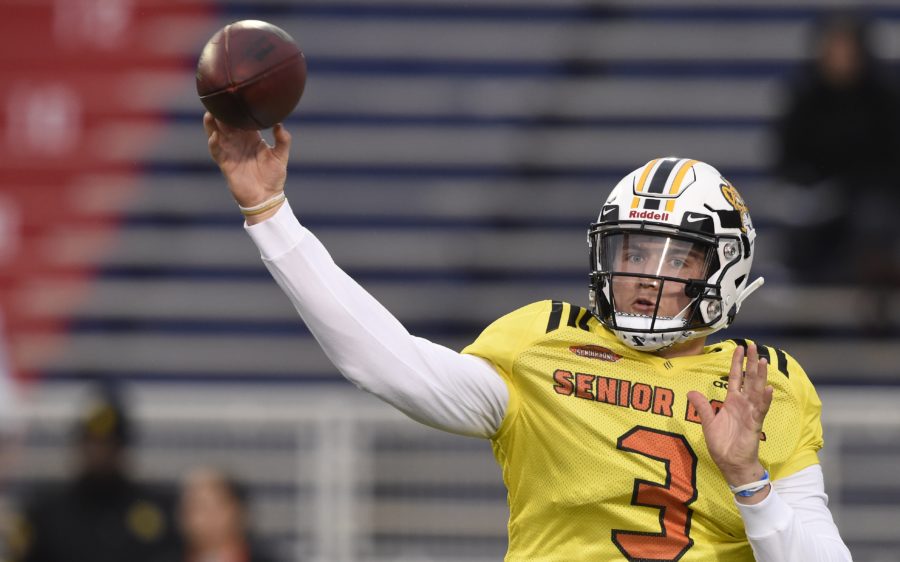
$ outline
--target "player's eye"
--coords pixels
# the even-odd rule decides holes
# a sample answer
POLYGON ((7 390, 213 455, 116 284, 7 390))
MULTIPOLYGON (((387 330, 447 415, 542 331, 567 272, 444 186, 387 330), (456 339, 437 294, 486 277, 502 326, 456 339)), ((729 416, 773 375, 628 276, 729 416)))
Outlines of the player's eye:
POLYGON ((644 263, 645 257, 641 254, 632 253, 626 255, 625 261, 630 264, 636 265, 644 263))

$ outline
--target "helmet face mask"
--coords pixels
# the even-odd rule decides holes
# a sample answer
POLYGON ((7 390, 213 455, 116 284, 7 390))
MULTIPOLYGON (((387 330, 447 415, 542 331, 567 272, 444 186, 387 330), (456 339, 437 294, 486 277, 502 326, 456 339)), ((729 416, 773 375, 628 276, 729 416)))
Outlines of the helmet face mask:
POLYGON ((590 298, 592 313, 630 347, 647 351, 656 351, 696 337, 706 336, 728 325, 733 321, 741 302, 762 283, 761 279, 747 286, 755 236, 746 207, 735 189, 711 166, 692 160, 669 158, 655 160, 624 178, 614 189, 588 234, 591 261, 590 298))

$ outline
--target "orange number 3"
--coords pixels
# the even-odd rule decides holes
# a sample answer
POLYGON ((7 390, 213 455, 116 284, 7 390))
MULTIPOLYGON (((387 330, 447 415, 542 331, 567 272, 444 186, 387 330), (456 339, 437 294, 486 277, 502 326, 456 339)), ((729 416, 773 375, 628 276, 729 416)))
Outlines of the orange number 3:
POLYGON ((696 480, 697 456, 683 435, 637 426, 619 438, 616 448, 638 454, 666 463, 666 482, 661 484, 636 478, 632 498, 632 505, 659 508, 660 533, 618 530, 612 530, 612 540, 629 561, 678 561, 691 547, 694 541, 689 537, 692 511, 688 506, 697 499, 696 480))

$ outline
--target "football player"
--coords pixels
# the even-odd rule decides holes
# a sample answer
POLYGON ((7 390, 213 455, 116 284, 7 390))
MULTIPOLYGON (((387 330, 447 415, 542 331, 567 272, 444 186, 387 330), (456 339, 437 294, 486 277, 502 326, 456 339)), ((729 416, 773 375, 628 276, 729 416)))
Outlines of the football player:
POLYGON ((707 336, 731 324, 745 299, 763 283, 750 277, 756 236, 747 207, 735 188, 710 165, 693 160, 661 157, 637 169, 615 186, 588 233, 591 262, 589 308, 552 300, 530 304, 495 321, 461 354, 413 335, 335 263, 317 238, 297 221, 283 191, 291 137, 281 124, 274 129, 275 146, 268 146, 258 133, 228 128, 207 114, 204 121, 212 157, 220 166, 265 264, 343 376, 419 421, 439 429, 490 440, 509 493, 508 562, 630 560, 814 561, 851 559, 829 512, 817 452, 823 446, 819 398, 803 370, 788 353, 740 339, 706 345, 707 336))

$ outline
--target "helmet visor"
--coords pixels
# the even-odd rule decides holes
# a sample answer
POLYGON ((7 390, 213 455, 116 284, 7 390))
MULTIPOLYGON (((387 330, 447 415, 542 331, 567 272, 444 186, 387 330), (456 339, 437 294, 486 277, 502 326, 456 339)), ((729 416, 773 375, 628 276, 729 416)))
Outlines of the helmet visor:
POLYGON ((706 282, 717 260, 715 246, 707 242, 644 232, 626 232, 618 231, 600 234, 594 258, 600 274, 604 279, 603 290, 608 305, 604 315, 608 324, 615 327, 648 332, 686 330, 706 325, 699 311, 698 303, 704 299, 717 299, 713 286, 706 282))

